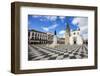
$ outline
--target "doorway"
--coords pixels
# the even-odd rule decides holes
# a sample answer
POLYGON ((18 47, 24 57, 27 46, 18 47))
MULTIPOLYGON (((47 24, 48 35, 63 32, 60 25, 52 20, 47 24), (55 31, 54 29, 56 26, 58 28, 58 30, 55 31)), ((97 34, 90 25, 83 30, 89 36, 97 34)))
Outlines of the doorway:
POLYGON ((76 44, 77 40, 77 38, 75 36, 73 39, 73 43, 76 44))

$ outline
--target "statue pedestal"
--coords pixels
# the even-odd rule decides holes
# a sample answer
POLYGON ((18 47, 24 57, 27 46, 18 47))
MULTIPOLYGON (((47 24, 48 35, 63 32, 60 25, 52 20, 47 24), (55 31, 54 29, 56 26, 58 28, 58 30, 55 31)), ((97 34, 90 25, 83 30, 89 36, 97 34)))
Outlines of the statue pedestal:
POLYGON ((57 36, 55 35, 53 39, 53 43, 51 44, 56 45, 57 45, 57 36))
POLYGON ((47 47, 52 47, 53 48, 57 46, 58 46, 57 41, 57 36, 55 35, 53 39, 53 43, 47 47))

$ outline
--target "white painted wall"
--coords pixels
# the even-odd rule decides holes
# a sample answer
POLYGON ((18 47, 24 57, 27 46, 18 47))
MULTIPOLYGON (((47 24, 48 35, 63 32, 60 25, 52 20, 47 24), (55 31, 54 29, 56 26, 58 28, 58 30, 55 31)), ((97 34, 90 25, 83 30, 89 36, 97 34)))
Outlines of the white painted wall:
MULTIPOLYGON (((13 1, 17 1, 15 0, 1 0, 0 5, 0 76, 17 76, 11 73, 10 72, 10 64, 11 56, 10 58, 11 54, 11 48, 9 47, 11 47, 10 43, 11 45, 10 35, 11 37, 11 25, 10 20, 11 22, 10 7, 10 3, 13 1)), ((98 10, 99 8, 98 18, 99 16, 98 24, 98 26, 99 24, 98 29, 100 29, 100 21, 99 23, 100 19, 100 0, 16 0, 19 1, 25 1, 34 2, 45 3, 62 4, 66 4, 71 5, 69 4, 80 5, 94 6, 98 6, 99 7, 98 10)), ((95 76, 93 75, 98 76, 100 76, 99 73, 100 75, 100 59, 99 60, 98 62, 99 66, 98 70, 89 70, 73 71, 58 72, 46 73, 31 74, 27 74, 17 75, 20 76, 56 76, 54 75, 59 76, 95 76)), ((100 34, 98 37, 99 40, 98 41, 100 47, 100 34)), ((98 54, 99 58, 100 58, 100 53, 100 48, 98 48, 99 50, 98 49, 99 56, 98 54)), ((100 33, 100 30, 98 30, 98 33, 100 33)))
POLYGON ((81 45, 83 44, 83 41, 81 36, 80 35, 80 31, 73 31, 69 34, 71 34, 70 39, 69 43, 70 41, 70 45, 73 45, 74 43, 73 39, 74 39, 75 36, 76 40, 76 44, 81 45), (74 35, 74 33, 75 33, 75 34, 74 35))

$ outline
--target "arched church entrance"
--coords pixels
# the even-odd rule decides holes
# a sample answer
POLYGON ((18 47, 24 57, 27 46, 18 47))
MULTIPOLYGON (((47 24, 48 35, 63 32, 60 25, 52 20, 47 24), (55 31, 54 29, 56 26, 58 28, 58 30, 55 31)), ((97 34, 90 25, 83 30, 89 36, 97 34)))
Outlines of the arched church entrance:
POLYGON ((73 37, 73 43, 76 44, 77 42, 77 38, 75 37, 73 37))

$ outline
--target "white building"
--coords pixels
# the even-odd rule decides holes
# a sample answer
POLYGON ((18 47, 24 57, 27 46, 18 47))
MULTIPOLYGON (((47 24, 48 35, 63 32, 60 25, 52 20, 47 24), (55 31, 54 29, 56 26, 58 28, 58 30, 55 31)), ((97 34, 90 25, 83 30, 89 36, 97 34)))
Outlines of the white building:
POLYGON ((80 34, 80 29, 70 31, 70 28, 68 24, 66 29, 65 36, 65 44, 68 45, 66 44, 74 45, 72 44, 82 45, 83 44, 83 40, 80 34))
POLYGON ((48 44, 46 43, 51 44, 53 41, 53 34, 48 32, 49 33, 39 31, 32 29, 34 30, 28 30, 28 41, 29 43, 38 44, 48 44))

